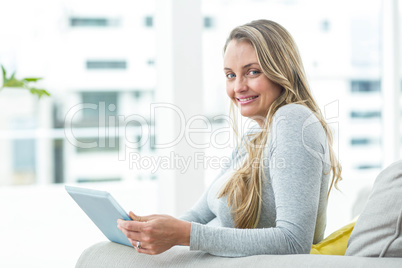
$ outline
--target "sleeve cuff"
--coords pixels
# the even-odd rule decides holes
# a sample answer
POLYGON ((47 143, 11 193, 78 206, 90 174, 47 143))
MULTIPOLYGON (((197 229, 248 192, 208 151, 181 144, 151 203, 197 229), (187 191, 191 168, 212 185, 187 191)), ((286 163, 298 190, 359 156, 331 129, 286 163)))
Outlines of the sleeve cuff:
POLYGON ((190 241, 190 250, 199 250, 199 235, 200 229, 202 226, 203 225, 198 223, 192 222, 191 224, 190 241))

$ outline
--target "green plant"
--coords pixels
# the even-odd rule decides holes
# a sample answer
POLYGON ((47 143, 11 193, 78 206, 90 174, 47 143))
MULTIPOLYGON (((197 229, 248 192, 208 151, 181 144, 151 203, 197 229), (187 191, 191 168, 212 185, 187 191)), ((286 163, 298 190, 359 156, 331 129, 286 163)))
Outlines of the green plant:
POLYGON ((11 74, 12 75, 8 78, 7 79, 7 74, 5 69, 2 64, 1 66, 3 78, 3 84, 0 88, 1 91, 4 88, 21 88, 29 90, 31 94, 36 95, 40 98, 43 96, 50 96, 50 92, 49 94, 45 89, 40 89, 33 86, 31 85, 34 83, 42 79, 43 78, 25 78, 19 79, 15 78, 15 72, 11 74))

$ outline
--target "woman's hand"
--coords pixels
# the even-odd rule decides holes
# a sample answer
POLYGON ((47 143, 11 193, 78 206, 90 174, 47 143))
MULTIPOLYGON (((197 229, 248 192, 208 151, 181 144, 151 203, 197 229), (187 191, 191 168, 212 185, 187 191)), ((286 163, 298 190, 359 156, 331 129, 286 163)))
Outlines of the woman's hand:
POLYGON ((130 242, 138 252, 152 255, 159 254, 167 250, 176 245, 189 245, 190 241, 191 223, 189 222, 183 221, 167 215, 136 216, 132 211, 128 214, 134 221, 125 221, 121 219, 117 221, 119 229, 126 235, 130 242), (137 241, 140 241, 140 247, 137 249, 137 241))

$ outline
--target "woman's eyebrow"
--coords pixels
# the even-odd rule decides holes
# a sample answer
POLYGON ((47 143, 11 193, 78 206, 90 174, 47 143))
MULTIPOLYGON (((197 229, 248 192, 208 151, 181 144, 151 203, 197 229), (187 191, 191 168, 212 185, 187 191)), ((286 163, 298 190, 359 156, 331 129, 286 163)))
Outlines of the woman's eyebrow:
POLYGON ((257 63, 250 63, 248 64, 244 66, 243 65, 243 69, 250 67, 253 65, 260 65, 257 63))
MULTIPOLYGON (((257 63, 250 63, 248 64, 243 66, 242 68, 245 69, 252 66, 253 65, 258 65, 259 67, 259 64, 257 63)), ((224 70, 230 70, 228 71, 232 70, 232 69, 228 67, 224 67, 224 70)))

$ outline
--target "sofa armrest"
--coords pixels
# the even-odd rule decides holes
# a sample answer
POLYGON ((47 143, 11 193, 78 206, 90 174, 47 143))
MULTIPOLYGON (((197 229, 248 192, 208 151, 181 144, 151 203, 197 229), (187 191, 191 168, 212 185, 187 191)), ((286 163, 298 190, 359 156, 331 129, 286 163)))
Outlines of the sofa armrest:
POLYGON ((183 265, 185 266, 195 262, 201 258, 205 259, 206 263, 208 262, 208 255, 211 260, 212 255, 199 251, 189 251, 189 248, 185 246, 177 246, 159 255, 153 255, 139 254, 134 248, 111 242, 100 242, 88 248, 82 253, 75 267, 150 267, 167 266, 171 265, 174 266, 183 265))
POLYGON ((291 268, 298 267, 321 267, 336 268, 341 267, 345 268, 350 267, 402 267, 402 258, 372 258, 341 256, 319 255, 309 255, 305 254, 297 255, 260 255, 238 258, 227 258, 214 256, 204 252, 198 251, 189 251, 189 248, 185 246, 177 246, 159 255, 153 255, 139 254, 133 248, 111 242, 100 242, 90 247, 83 252, 75 266, 79 268, 84 267, 126 267, 189 267, 196 268, 215 267, 220 268, 231 267, 287 267, 291 268))

